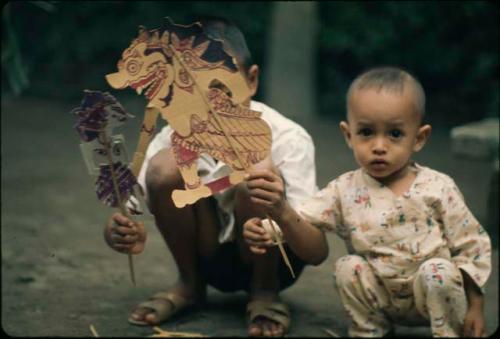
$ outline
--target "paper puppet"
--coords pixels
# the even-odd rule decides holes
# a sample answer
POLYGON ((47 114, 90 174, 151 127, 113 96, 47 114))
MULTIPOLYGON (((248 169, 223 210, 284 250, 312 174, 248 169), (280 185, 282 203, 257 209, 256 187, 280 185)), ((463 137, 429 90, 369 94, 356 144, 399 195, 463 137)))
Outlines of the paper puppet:
POLYGON ((262 160, 269 154, 271 143, 271 131, 266 122, 261 119, 261 113, 250 109, 241 104, 250 99, 251 92, 243 75, 238 69, 236 61, 224 48, 222 41, 215 40, 204 34, 200 23, 195 23, 188 26, 176 25, 167 18, 165 24, 159 29, 148 31, 144 27, 140 27, 138 36, 123 53, 118 65, 118 72, 106 76, 108 83, 113 87, 118 89, 130 87, 146 97, 150 108, 158 110, 174 131, 171 139, 177 165, 185 183, 185 190, 176 190, 171 194, 176 207, 182 207, 242 181, 246 170, 253 164, 262 160), (226 164, 233 170, 228 176, 206 183, 198 176, 197 159, 203 152, 226 164))
MULTIPOLYGON (((70 112, 78 117, 75 127, 82 141, 81 150, 90 175, 97 176, 95 187, 98 199, 107 206, 120 208, 122 213, 130 218, 128 211, 125 207, 125 203, 132 194, 141 199, 139 187, 135 176, 129 168, 129 164, 126 155, 123 135, 112 135, 113 128, 120 126, 129 118, 134 117, 125 111, 121 105, 112 95, 98 91, 84 90, 84 97, 80 106, 70 112)), ((129 262, 132 281, 135 286, 135 280, 131 255, 129 253, 129 262)))

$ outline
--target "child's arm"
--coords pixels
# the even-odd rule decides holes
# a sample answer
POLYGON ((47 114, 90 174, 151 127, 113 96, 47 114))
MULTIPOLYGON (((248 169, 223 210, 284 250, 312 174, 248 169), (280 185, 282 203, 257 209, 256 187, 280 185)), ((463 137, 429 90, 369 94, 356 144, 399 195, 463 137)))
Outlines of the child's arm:
MULTIPOLYGON (((310 264, 315 265, 322 263, 326 258, 328 254, 328 247, 324 233, 317 228, 311 225, 300 216, 287 204, 291 210, 296 216, 296 220, 293 216, 274 219, 280 226, 286 240, 290 247, 301 259, 310 264), (291 222, 285 221, 290 218, 291 222)), ((266 249, 275 245, 269 234, 264 228, 262 224, 262 220, 258 218, 253 218, 245 222, 243 234, 245 240, 253 253, 260 254, 266 253, 266 249)))
POLYGON ((487 279, 491 272, 491 241, 487 233, 473 215, 466 205, 460 190, 450 178, 443 190, 443 195, 440 201, 438 210, 441 217, 442 215, 444 235, 450 250, 452 262, 461 270, 464 283, 464 288, 467 298, 468 304, 468 308, 464 322, 464 335, 477 336, 482 336, 484 332, 483 297, 483 293, 482 289, 487 279))
POLYGON ((329 249, 325 234, 323 231, 312 225, 298 214, 288 203, 286 203, 282 214, 275 221, 280 225, 284 235, 289 245, 300 258, 309 263, 317 266, 327 258, 329 249))
MULTIPOLYGON (((328 254, 328 245, 325 236, 323 232, 306 221, 300 216, 295 211, 285 199, 284 190, 284 183, 280 176, 268 170, 252 170, 246 179, 252 202, 258 205, 263 209, 264 213, 269 215, 277 223, 278 223, 289 246, 301 259, 310 264, 319 264, 325 260, 328 254)), ((251 219, 244 224, 244 237, 254 253, 264 253, 266 247, 273 246, 270 240, 259 221, 251 219)))
POLYGON ((458 268, 466 272, 478 287, 482 288, 486 282, 491 272, 491 241, 486 231, 480 224, 465 204, 463 197, 458 188, 451 180, 443 190, 443 195, 439 201, 435 203, 438 215, 442 219, 443 225, 444 239, 447 244, 451 254, 451 260, 458 268))
POLYGON ((468 307, 465 318, 464 323, 463 335, 467 337, 485 337, 485 322, 483 309, 484 301, 483 295, 479 288, 469 275, 463 271, 461 271, 463 278, 465 291, 468 303, 468 307))

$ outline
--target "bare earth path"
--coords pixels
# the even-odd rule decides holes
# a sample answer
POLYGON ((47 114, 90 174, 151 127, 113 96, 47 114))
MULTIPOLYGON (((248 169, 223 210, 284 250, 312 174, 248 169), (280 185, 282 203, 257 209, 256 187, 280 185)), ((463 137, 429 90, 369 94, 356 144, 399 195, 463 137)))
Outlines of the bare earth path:
MULTIPOLYGON (((14 336, 56 336, 91 337, 89 325, 93 324, 101 336, 129 337, 152 335, 152 329, 130 326, 126 320, 130 309, 137 303, 175 281, 175 269, 172 259, 150 219, 146 219, 149 236, 145 252, 134 259, 138 285, 133 289, 129 276, 126 256, 113 252, 105 246, 102 236, 102 223, 112 211, 98 202, 93 191, 93 182, 87 174, 78 147, 78 139, 72 127, 75 120, 68 112, 79 102, 65 103, 29 98, 17 100, 2 97, 1 110, 2 211, 1 215, 2 283, 2 328, 8 334, 14 336)), ((345 254, 345 248, 338 238, 330 234, 331 253, 327 261, 318 267, 307 267, 298 283, 284 292, 283 299, 290 303, 293 315, 290 336, 328 336, 322 328, 328 328, 343 336, 347 333, 347 318, 341 307, 331 279, 332 266, 336 259, 345 254)), ((424 164, 449 174, 455 179, 475 215, 483 222, 486 214, 486 194, 489 183, 489 166, 485 164, 456 160, 450 153, 448 136, 449 130, 436 127, 430 143, 417 159, 424 164)), ((246 300, 244 294, 223 294, 210 288, 208 306, 187 316, 177 317, 162 325, 163 329, 201 333, 210 336, 246 336, 244 313, 246 300)), ((338 131, 338 121, 316 120, 302 122, 315 139, 319 187, 323 186, 332 178, 355 167, 354 162, 338 131)), ((494 271, 486 287, 487 334, 491 335, 498 327, 498 251, 494 250, 494 271)), ((135 146, 142 104, 137 100, 124 101, 124 106, 139 117, 122 130, 128 140, 128 149, 130 154, 135 146)), ((430 334, 426 328, 398 328, 399 334, 424 336, 430 334)))

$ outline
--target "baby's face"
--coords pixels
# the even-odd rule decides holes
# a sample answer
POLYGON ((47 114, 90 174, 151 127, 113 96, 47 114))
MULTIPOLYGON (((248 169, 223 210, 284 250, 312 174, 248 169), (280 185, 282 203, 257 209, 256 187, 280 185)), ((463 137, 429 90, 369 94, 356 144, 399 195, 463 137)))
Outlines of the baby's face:
POLYGON ((353 150, 356 161, 363 168, 374 178, 383 179, 400 170, 407 165, 413 152, 419 150, 424 145, 419 140, 420 126, 420 118, 415 107, 412 90, 405 86, 404 93, 394 93, 386 90, 368 89, 355 90, 351 95, 348 105, 348 123, 340 124, 349 145, 353 150))

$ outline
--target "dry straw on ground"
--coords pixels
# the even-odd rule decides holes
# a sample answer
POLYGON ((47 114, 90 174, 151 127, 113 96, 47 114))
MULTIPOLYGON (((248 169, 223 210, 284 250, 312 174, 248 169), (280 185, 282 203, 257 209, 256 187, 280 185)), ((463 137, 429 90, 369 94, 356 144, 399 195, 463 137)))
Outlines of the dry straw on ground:
MULTIPOLYGON (((156 333, 148 337, 206 337, 206 336, 199 333, 186 332, 170 331, 166 331, 156 326, 152 328, 156 333)), ((99 337, 99 336, 95 328, 91 323, 90 325, 90 330, 92 333, 94 337, 99 337)))

